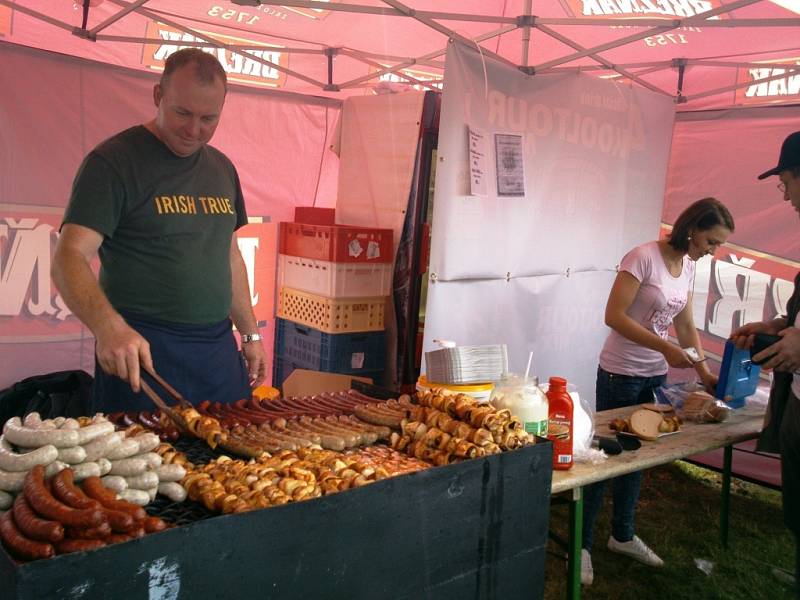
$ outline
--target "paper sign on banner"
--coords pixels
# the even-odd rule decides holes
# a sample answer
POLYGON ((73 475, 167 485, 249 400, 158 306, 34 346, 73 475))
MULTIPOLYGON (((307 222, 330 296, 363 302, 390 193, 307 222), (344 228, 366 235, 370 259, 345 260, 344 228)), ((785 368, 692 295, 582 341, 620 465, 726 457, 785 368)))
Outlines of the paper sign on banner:
POLYGON ((470 195, 487 197, 486 171, 486 159, 487 153, 485 132, 470 126, 468 129, 469 143, 470 186, 470 195))
POLYGON ((380 243, 373 241, 369 241, 367 245, 367 259, 375 259, 380 258, 381 253, 380 250, 380 243))
POLYGON ((495 146, 497 170, 497 190, 498 196, 525 196, 523 147, 522 146, 522 135, 516 134, 495 134, 495 146))
POLYGON ((352 257, 356 257, 360 256, 363 251, 363 247, 357 239, 354 239, 349 242, 348 247, 348 255, 352 257))

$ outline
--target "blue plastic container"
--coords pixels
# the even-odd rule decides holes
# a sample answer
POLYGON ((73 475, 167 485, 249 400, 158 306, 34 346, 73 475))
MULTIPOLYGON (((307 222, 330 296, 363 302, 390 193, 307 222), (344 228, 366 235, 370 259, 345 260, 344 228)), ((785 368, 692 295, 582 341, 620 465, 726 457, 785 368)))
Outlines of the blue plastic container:
POLYGON ((361 374, 385 369, 386 345, 385 332, 374 332, 330 334, 302 324, 276 317, 275 355, 295 364, 296 367, 320 371, 350 374, 361 374))
POLYGON ((716 387, 716 397, 724 401, 730 408, 740 408, 744 406, 746 398, 754 393, 759 382, 760 367, 752 363, 750 351, 736 348, 732 340, 728 340, 725 345, 718 383, 716 387))

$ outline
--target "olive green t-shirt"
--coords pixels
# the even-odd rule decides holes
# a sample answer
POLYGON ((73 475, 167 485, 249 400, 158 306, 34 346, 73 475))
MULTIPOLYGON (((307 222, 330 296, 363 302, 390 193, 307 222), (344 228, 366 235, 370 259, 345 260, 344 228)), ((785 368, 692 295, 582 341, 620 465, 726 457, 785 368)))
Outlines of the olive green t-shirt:
POLYGON ((118 310, 175 323, 207 324, 223 320, 230 315, 232 287, 229 254, 233 232, 247 222, 240 182, 234 166, 223 153, 207 145, 188 157, 178 157, 147 129, 140 125, 124 131, 102 143, 85 158, 76 176, 63 221, 91 228, 105 236, 99 251, 101 264, 99 283, 112 305, 118 310))

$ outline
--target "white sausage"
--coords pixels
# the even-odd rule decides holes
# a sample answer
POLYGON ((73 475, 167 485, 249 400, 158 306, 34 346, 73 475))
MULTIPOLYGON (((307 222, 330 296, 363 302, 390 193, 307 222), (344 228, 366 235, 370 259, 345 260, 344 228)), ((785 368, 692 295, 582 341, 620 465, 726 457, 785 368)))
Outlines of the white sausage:
POLYGON ((99 422, 78 429, 79 445, 83 445, 98 437, 114 432, 115 428, 113 424, 109 422, 99 422))
POLYGON ((157 487, 159 483, 158 475, 153 471, 146 471, 138 475, 126 477, 129 489, 149 490, 149 489, 157 487))
POLYGON ((86 462, 81 464, 72 466, 75 481, 81 481, 89 477, 99 477, 101 474, 100 466, 95 462, 86 462))
POLYGON ((152 452, 160 443, 160 439, 156 433, 145 432, 137 435, 132 438, 139 443, 140 449, 140 453, 152 452))
POLYGON ((86 450, 81 446, 75 446, 68 448, 64 448, 58 449, 58 459, 69 464, 78 464, 84 462, 86 458, 86 450))
POLYGON ((56 460, 51 463, 45 467, 45 477, 50 477, 69 467, 66 463, 56 460))
POLYGON ((54 419, 53 418, 53 422, 57 428, 61 428, 67 420, 66 417, 60 416, 59 416, 54 419))
POLYGON ((23 471, 17 472, 12 472, 0 470, 0 490, 8 492, 16 492, 22 490, 24 481, 27 474, 28 473, 23 471))
POLYGON ((134 458, 129 458, 112 461, 112 466, 109 473, 113 475, 121 475, 127 477, 139 475, 143 473, 147 470, 148 464, 145 460, 140 457, 132 457, 134 458))
POLYGON ((31 412, 26 415, 22 421, 22 425, 26 427, 37 428, 42 425, 42 420, 40 414, 37 412, 31 412))
MULTIPOLYGON (((22 490, 24 481, 27 474, 25 471, 13 472, 0 470, 0 490, 8 492, 16 492, 22 490)), ((45 476, 49 477, 68 467, 65 463, 56 460, 50 463, 45 469, 45 476)))
POLYGON ((72 418, 66 419, 61 428, 64 429, 76 430, 80 428, 80 423, 76 419, 72 418))
POLYGON ((163 457, 153 452, 149 452, 142 454, 138 455, 137 458, 140 458, 146 461, 149 469, 154 470, 161 466, 163 462, 163 457))
POLYGON ((51 444, 59 448, 69 447, 77 445, 78 439, 78 432, 71 430, 47 429, 37 429, 30 427, 23 426, 18 417, 14 417, 6 422, 3 429, 3 433, 8 441, 19 446, 30 448, 37 448, 46 445, 51 444))
POLYGON ((148 504, 150 500, 149 493, 141 490, 127 489, 119 493, 120 499, 142 506, 144 506, 148 504))
POLYGON ((158 492, 158 490, 157 486, 145 490, 148 494, 150 502, 154 501, 158 492))
POLYGON ((86 461, 94 462, 99 458, 107 456, 111 449, 117 446, 121 443, 121 438, 115 431, 101 436, 87 443, 84 447, 86 454, 86 461))
POLYGON ((186 499, 187 495, 185 488, 176 482, 163 482, 158 485, 158 493, 165 496, 175 502, 182 502, 186 499))
POLYGON ((58 450, 52 445, 46 445, 32 451, 21 454, 14 451, 4 436, 0 435, 0 469, 8 471, 27 471, 37 465, 47 465, 58 458, 58 450))
POLYGON ((39 414, 34 412, 27 416, 34 415, 30 420, 30 425, 27 425, 26 420, 23 420, 23 425, 28 426, 35 429, 45 429, 49 430, 59 428, 54 419, 48 419, 42 420, 39 414))
POLYGON ((101 477, 106 475, 110 472, 112 465, 111 461, 106 458, 101 457, 97 459, 97 463, 100 468, 100 475, 101 477))
POLYGON ((139 442, 131 438, 125 438, 120 444, 109 451, 106 457, 110 460, 117 460, 134 456, 140 453, 139 442))
POLYGON ((125 478, 121 476, 112 475, 108 475, 101 478, 103 485, 107 488, 119 493, 128 488, 128 484, 125 478))
POLYGON ((4 510, 10 508, 12 505, 14 498, 12 495, 4 491, 0 490, 0 510, 4 510))
POLYGON ((164 464, 155 469, 160 482, 172 482, 179 481, 186 476, 186 472, 185 468, 177 464, 164 464))

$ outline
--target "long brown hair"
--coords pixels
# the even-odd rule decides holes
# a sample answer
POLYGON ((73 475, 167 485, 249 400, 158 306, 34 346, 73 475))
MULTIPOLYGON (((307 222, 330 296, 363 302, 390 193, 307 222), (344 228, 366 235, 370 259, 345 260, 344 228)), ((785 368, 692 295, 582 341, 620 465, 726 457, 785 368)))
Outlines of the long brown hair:
POLYGON ((684 253, 688 250, 690 233, 695 230, 704 231, 711 229, 719 224, 733 232, 735 227, 733 217, 726 207, 718 199, 711 197, 707 197, 695 202, 685 209, 678 217, 675 222, 667 243, 676 250, 684 253))

